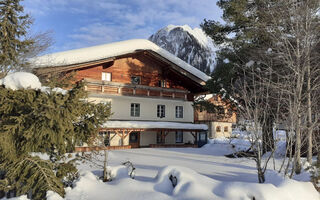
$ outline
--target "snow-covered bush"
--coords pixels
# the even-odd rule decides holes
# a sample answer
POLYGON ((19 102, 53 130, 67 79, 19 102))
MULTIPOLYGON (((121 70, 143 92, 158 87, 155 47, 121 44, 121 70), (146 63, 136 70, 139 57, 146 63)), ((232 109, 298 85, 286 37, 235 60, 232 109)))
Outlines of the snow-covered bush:
POLYGON ((8 74, 7 76, 2 79, 0 79, 0 85, 4 85, 5 87, 5 88, 14 90, 23 89, 39 89, 41 88, 41 84, 38 77, 31 73, 25 72, 16 72, 14 73, 8 74))

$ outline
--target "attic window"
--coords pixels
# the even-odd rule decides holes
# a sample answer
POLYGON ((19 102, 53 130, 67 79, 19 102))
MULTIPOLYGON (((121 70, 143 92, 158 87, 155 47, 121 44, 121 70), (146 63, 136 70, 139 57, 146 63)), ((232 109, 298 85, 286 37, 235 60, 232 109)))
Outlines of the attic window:
POLYGON ((111 81, 111 73, 106 72, 102 72, 102 76, 101 80, 104 81, 111 81))
POLYGON ((134 84, 141 84, 141 77, 139 76, 131 76, 131 83, 134 84))
POLYGON ((164 80, 159 80, 158 85, 160 87, 166 87, 166 81, 164 80))

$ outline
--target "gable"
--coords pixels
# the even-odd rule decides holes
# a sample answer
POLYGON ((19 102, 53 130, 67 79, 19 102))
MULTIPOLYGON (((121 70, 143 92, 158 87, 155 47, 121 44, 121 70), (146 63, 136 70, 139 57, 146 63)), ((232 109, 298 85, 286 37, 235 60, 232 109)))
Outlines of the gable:
POLYGON ((182 74, 171 67, 170 63, 161 60, 145 51, 141 51, 135 53, 124 55, 97 63, 86 63, 81 65, 41 68, 34 69, 37 74, 49 74, 53 72, 68 72, 75 71, 75 77, 77 81, 87 78, 97 80, 102 80, 102 72, 112 73, 112 82, 114 82, 130 84, 132 75, 141 77, 141 85, 156 87, 159 87, 159 80, 165 80, 168 88, 185 89, 194 93, 203 92, 204 90, 201 83, 195 81, 189 76, 182 74))
POLYGON ((102 63, 107 60, 111 60, 116 58, 129 55, 134 53, 143 52, 147 53, 167 64, 177 72, 185 76, 189 76, 190 79, 203 85, 210 77, 205 74, 172 54, 153 43, 148 40, 138 39, 130 40, 108 44, 78 49, 50 54, 35 58, 29 61, 35 66, 36 69, 45 68, 56 68, 81 66, 94 63, 102 63))

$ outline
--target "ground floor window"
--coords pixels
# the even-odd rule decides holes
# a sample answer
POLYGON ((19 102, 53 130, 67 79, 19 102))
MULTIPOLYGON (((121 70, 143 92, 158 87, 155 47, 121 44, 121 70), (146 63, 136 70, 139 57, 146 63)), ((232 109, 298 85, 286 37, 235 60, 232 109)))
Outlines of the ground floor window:
POLYGON ((183 143, 183 131, 176 131, 176 138, 175 136, 176 140, 176 143, 183 143))
POLYGON ((103 143, 105 146, 109 146, 110 144, 110 131, 100 131, 99 134, 103 139, 103 143))
POLYGON ((162 131, 158 131, 157 134, 157 144, 164 144, 165 142, 164 132, 162 131))
POLYGON ((224 128, 224 132, 228 132, 228 126, 225 126, 224 128))
POLYGON ((129 139, 130 143, 137 143, 138 141, 138 136, 139 132, 131 132, 130 135, 129 139))

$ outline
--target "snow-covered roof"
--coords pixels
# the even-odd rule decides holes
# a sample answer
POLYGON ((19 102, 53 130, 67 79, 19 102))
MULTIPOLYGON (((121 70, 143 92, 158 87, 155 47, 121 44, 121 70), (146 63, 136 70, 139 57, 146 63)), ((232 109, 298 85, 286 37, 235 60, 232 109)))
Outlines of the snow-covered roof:
POLYGON ((155 129, 159 128, 168 129, 176 129, 195 130, 207 130, 208 128, 209 127, 205 124, 182 123, 174 122, 159 122, 141 121, 108 121, 102 125, 105 128, 124 128, 133 129, 135 128, 140 129, 138 128, 145 129, 155 129))
POLYGON ((204 81, 211 79, 207 75, 174 55, 165 50, 148 40, 142 39, 132 39, 134 40, 129 40, 107 44, 72 50, 50 54, 34 58, 30 61, 36 68, 45 67, 52 67, 70 65, 79 64, 99 60, 118 56, 134 52, 140 50, 149 50, 154 52, 160 55, 173 63, 197 77, 204 81))

